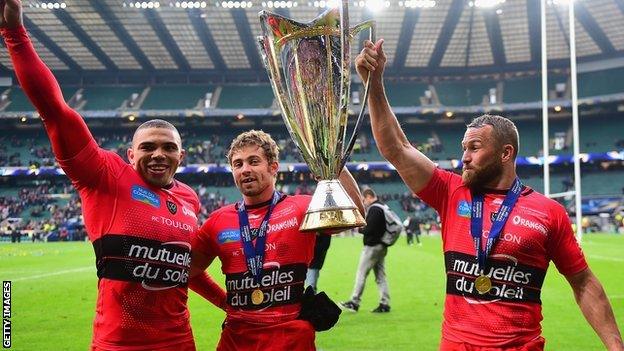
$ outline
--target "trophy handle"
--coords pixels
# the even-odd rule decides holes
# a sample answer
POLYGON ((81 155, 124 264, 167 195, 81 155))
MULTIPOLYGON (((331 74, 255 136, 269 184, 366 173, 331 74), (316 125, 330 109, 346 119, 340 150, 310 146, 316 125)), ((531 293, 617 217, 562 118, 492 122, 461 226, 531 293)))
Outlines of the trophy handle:
MULTIPOLYGON (((344 167, 351 152, 353 148, 360 129, 364 113, 366 108, 370 82, 370 74, 364 86, 364 95, 362 101, 363 101, 354 127, 353 133, 342 155, 342 160, 337 172, 341 172, 344 167)), ((349 30, 349 34, 351 38, 355 38, 358 33, 363 30, 369 28, 369 40, 375 43, 376 37, 376 24, 374 20, 370 20, 360 23, 349 30)))

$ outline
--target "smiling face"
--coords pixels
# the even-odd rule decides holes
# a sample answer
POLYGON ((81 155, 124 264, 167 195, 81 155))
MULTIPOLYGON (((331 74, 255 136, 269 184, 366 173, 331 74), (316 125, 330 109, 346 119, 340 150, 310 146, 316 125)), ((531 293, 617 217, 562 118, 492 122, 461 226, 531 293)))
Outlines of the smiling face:
POLYGON ((465 185, 474 190, 486 187, 493 187, 503 175, 503 163, 502 156, 503 150, 494 139, 492 134, 493 128, 490 124, 479 128, 468 128, 465 133, 464 138, 462 142, 463 154, 462 158, 463 164, 462 180, 465 185))
POLYGON ((172 183, 174 175, 184 156, 186 151, 181 148, 181 140, 179 134, 175 129, 161 128, 143 128, 137 130, 134 136, 132 144, 132 148, 127 150, 127 155, 130 162, 133 167, 148 184, 157 187, 165 187, 172 183))
POLYGON ((232 171, 235 184, 242 194, 246 204, 250 205, 264 202, 270 200, 275 188, 275 180, 279 166, 277 161, 269 162, 264 151, 260 146, 254 145, 248 145, 231 151, 230 164, 232 171))

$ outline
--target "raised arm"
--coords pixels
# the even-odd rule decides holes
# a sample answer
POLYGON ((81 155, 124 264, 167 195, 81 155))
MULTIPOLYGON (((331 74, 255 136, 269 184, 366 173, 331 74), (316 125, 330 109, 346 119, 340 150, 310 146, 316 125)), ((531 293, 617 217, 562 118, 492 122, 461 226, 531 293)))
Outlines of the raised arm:
POLYGON ((608 351, 624 351, 624 344, 620 333, 617 326, 611 305, 601 284, 597 278, 589 268, 581 272, 571 276, 565 276, 573 290, 575 298, 584 316, 600 338, 608 351))
POLYGON ((406 184, 415 194, 424 188, 432 176, 436 166, 432 161, 410 144, 399 123, 391 109, 386 96, 383 80, 383 73, 386 62, 386 57, 383 51, 383 38, 374 44, 370 41, 365 41, 363 51, 356 57, 356 68, 363 81, 367 80, 370 73, 370 82, 368 102, 368 106, 373 134, 378 148, 383 157, 387 159, 395 168, 406 184))
POLYGON ((49 69, 38 56, 22 23, 22 9, 20 0, 0 0, 0 29, 11 58, 17 78, 24 91, 39 113, 49 136, 56 158, 62 160, 71 158, 76 155, 93 139, 86 125, 79 114, 68 106, 64 101, 60 87, 49 69))

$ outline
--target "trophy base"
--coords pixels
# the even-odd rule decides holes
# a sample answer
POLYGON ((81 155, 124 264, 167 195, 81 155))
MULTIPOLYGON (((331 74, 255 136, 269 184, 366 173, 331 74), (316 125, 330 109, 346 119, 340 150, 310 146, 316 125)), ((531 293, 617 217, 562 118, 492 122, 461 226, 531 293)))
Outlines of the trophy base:
POLYGON ((301 232, 324 231, 340 231, 360 227, 366 225, 365 220, 338 180, 322 180, 319 183, 307 211, 302 224, 299 229, 301 232))

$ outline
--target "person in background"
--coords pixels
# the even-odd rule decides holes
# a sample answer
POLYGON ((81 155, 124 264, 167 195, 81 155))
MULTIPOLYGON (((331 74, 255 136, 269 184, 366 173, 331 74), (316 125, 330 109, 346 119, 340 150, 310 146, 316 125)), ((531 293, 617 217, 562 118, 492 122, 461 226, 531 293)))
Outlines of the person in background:
POLYGON ((346 310, 352 312, 357 312, 359 309, 362 295, 365 287, 366 279, 371 270, 374 270, 375 279, 380 295, 379 305, 370 312, 377 313, 385 313, 390 312, 390 299, 388 285, 385 272, 385 259, 388 249, 386 245, 382 243, 381 239, 386 229, 386 221, 384 211, 382 207, 373 205, 383 205, 372 188, 368 188, 362 191, 363 197, 363 201, 367 208, 366 217, 367 225, 359 230, 363 237, 363 247, 357 269, 354 288, 350 300, 340 303, 341 307, 346 310))
POLYGON ((312 260, 308 268, 306 276, 305 285, 311 287, 317 293, 317 285, 322 267, 323 267, 327 252, 330 246, 331 242, 331 235, 321 234, 323 233, 316 233, 316 240, 314 248, 314 255, 312 260))

